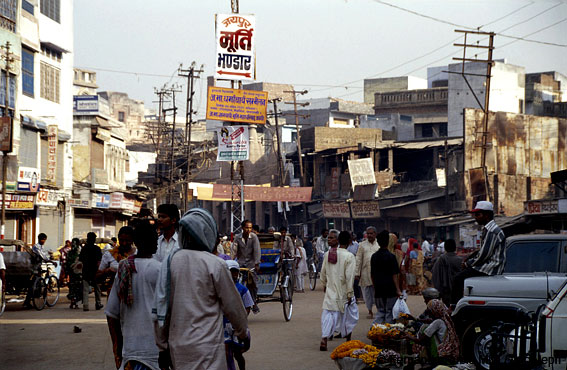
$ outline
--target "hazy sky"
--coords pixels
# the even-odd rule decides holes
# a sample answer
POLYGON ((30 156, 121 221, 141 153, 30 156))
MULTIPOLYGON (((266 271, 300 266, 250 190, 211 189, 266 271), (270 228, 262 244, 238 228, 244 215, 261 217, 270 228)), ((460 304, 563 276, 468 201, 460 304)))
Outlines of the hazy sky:
MULTIPOLYGON (((455 28, 471 27, 548 43, 567 44, 567 5, 566 1, 470 0, 383 0, 240 0, 240 14, 256 14, 256 38, 257 81, 291 83, 298 89, 307 89, 309 98, 333 96, 362 102, 362 79, 410 75, 426 78, 427 67, 449 64, 452 56, 461 56, 463 50, 451 45, 459 35, 454 32, 455 28), (384 4, 392 4, 407 11, 384 4)), ((96 0, 74 0, 75 43, 74 48, 75 66, 95 70, 100 90, 123 91, 149 105, 155 100, 154 87, 177 83, 185 85, 186 80, 176 76, 180 62, 187 68, 193 60, 199 65, 204 64, 205 76, 213 74, 215 58, 214 13, 230 13, 230 0, 96 0)), ((524 66, 527 72, 555 70, 567 75, 567 48, 495 36, 495 59, 506 58, 508 63, 524 66)), ((200 117, 204 116, 206 81, 204 77, 196 86, 196 101, 200 117)), ((185 105, 181 94, 178 104, 183 111, 185 105)))

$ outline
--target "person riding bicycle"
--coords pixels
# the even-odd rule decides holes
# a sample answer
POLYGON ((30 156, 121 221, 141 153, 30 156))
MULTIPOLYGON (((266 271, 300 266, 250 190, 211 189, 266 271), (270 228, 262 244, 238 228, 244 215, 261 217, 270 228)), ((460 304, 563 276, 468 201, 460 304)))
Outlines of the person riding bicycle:
MULTIPOLYGON (((240 266, 250 269, 255 269, 251 272, 252 278, 248 287, 255 302, 257 302, 257 285, 260 261, 261 259, 261 252, 259 239, 252 231, 253 223, 249 220, 242 221, 242 234, 236 235, 233 244, 233 249, 235 252, 236 260, 240 266)), ((251 310, 255 313, 260 312, 256 303, 251 310)))
MULTIPOLYGON (((38 236, 38 242, 32 248, 32 256, 33 272, 38 271, 42 263, 48 262, 50 260, 48 252, 43 249, 44 245, 47 239, 47 235, 44 233, 40 233, 38 236)), ((24 303, 24 307, 31 308, 32 306, 31 302, 32 298, 32 294, 34 279, 30 278, 29 286, 24 303)))

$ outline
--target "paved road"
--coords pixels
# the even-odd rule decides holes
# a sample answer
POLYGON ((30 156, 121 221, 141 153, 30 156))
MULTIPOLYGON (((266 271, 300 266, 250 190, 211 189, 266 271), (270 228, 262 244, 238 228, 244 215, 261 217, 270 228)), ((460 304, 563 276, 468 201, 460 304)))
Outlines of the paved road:
MULTIPOLYGON (((0 319, 0 368, 7 370, 46 369, 55 370, 82 369, 115 369, 112 352, 111 343, 106 324, 106 319, 102 311, 94 311, 70 310, 66 299, 62 299, 56 307, 39 311, 21 309, 21 303, 8 305, 7 310, 0 319), (81 327, 82 333, 72 333, 75 325, 81 327)), ((284 321, 281 304, 277 302, 268 302, 260 304, 261 312, 257 315, 250 315, 249 324, 252 335, 252 349, 245 354, 248 369, 296 369, 315 370, 336 368, 328 355, 343 340, 337 339, 329 342, 329 352, 319 352, 321 303, 324 295, 321 286, 314 291, 308 291, 303 294, 298 293, 294 294, 293 319, 289 322, 284 321)), ((359 339, 370 343, 366 336, 371 320, 366 318, 367 313, 364 304, 359 304, 360 320, 353 334, 353 339, 359 339)), ((409 296, 408 304, 412 313, 420 313, 426 308, 421 297, 409 296)))

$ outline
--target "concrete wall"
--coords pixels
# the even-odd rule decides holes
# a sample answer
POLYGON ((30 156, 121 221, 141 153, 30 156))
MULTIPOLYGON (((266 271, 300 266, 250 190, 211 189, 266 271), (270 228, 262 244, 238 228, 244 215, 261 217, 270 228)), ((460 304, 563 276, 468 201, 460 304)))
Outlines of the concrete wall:
POLYGON ((390 131, 394 133, 394 139, 398 141, 408 141, 414 139, 414 131, 411 116, 397 114, 396 112, 391 114, 375 115, 366 115, 360 117, 360 128, 371 128, 380 129, 384 131, 390 131))
POLYGON ((320 151, 333 148, 343 148, 351 146, 365 145, 374 145, 375 142, 382 142, 382 130, 378 129, 364 128, 338 128, 316 127, 305 131, 302 135, 302 148, 309 149, 316 151, 320 151))
MULTIPOLYGON (((525 94, 525 68, 496 61, 492 69, 489 109, 493 111, 516 113, 522 113, 525 94)), ((486 78, 477 76, 466 76, 481 104, 479 105, 475 99, 473 92, 470 90, 462 76, 458 74, 449 74, 448 117, 448 136, 463 136, 463 108, 484 108, 486 78)), ((480 63, 465 63, 465 73, 473 73, 486 75, 486 64, 480 63)), ((451 64, 448 71, 457 72, 462 71, 462 64, 451 64)))
MULTIPOLYGON (((550 173, 567 168, 567 120, 558 118, 533 116, 500 112, 494 113, 490 112, 488 129, 489 133, 486 165, 489 176, 489 190, 498 200, 498 210, 508 216, 523 213, 523 201, 552 197, 554 193, 554 188, 551 184, 550 173), (495 174, 497 185, 495 189, 495 174)), ((469 169, 480 167, 482 149, 480 145, 483 114, 481 110, 465 109, 465 174, 469 169)), ((466 200, 472 205, 472 198, 469 178, 465 175, 466 200)))
POLYGON ((364 79, 364 103, 370 104, 374 104, 374 94, 380 92, 386 92, 416 89, 423 89, 427 88, 427 80, 421 78, 410 76, 403 76, 399 77, 382 78, 372 79, 364 79))

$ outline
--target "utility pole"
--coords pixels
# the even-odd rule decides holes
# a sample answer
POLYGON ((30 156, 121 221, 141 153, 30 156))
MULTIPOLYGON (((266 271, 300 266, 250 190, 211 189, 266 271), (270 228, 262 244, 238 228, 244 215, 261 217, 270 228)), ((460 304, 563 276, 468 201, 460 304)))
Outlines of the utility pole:
MULTIPOLYGON (((5 235, 5 222, 6 218, 5 214, 6 204, 6 183, 8 160, 8 154, 12 148, 12 124, 9 112, 9 99, 10 65, 14 60, 13 55, 10 50, 11 44, 7 41, 4 47, 5 53, 2 57, 5 61, 5 74, 6 72, 5 86, 4 117, 10 120, 9 128, 9 147, 7 146, 3 148, 2 173, 2 195, 1 216, 0 239, 4 239, 5 235)), ((14 108, 15 110, 15 103, 14 108)))
POLYGON ((186 181, 184 193, 184 201, 185 213, 189 208, 188 194, 189 192, 189 184, 191 177, 192 149, 191 141, 192 135, 192 116, 194 112, 193 109, 194 83, 194 79, 200 78, 199 74, 204 72, 204 67, 202 64, 199 70, 195 70, 196 63, 193 61, 189 69, 185 70, 180 67, 178 72, 178 76, 187 77, 187 87, 186 110, 186 119, 185 140, 187 144, 187 164, 186 181))
MULTIPOLYGON (((297 107, 298 105, 302 107, 308 106, 310 104, 308 102, 304 103, 297 103, 296 94, 304 95, 308 93, 308 90, 299 91, 293 90, 291 91, 284 91, 284 93, 291 93, 293 97, 293 102, 284 102, 287 104, 293 104, 294 108, 294 112, 295 122, 297 137, 297 149, 299 161, 300 171, 300 185, 304 187, 307 185, 303 163, 302 155, 301 140, 301 135, 299 125, 299 115, 297 112, 297 107)), ((303 203, 303 219, 304 223, 307 223, 308 216, 307 213, 307 207, 306 203, 303 203)), ((310 115, 302 115, 302 118, 306 118, 310 115)))
POLYGON ((488 142, 489 99, 490 95, 491 75, 491 70, 494 63, 493 59, 494 41, 495 32, 488 32, 464 30, 454 30, 458 33, 464 33, 464 43, 455 43, 454 46, 463 47, 463 58, 453 58, 453 60, 462 62, 462 72, 448 72, 453 73, 461 74, 468 86, 481 109, 483 109, 483 123, 481 143, 481 167, 484 173, 484 179, 487 199, 492 200, 493 196, 489 190, 489 186, 486 162, 486 158, 488 142), (485 97, 484 106, 479 100, 469 82, 467 76, 485 77, 485 97), (465 73, 465 62, 482 63, 487 65, 486 74, 465 73), (467 58, 467 48, 486 49, 489 55, 486 60, 475 59, 467 58), (478 42, 474 44, 467 44, 467 37, 468 35, 488 36, 488 44, 481 44, 478 42))
MULTIPOLYGON (((285 180, 284 173, 284 168, 282 155, 281 151, 281 147, 279 131, 278 117, 277 102, 281 101, 281 98, 276 98, 272 100, 274 108, 274 113, 276 133, 277 145, 278 166, 279 178, 280 178, 279 185, 283 188, 285 180)), ((286 227, 288 226, 287 215, 285 204, 282 208, 283 209, 284 221, 286 227)))
MULTIPOLYGON (((299 116, 300 116, 297 112, 297 107, 298 105, 302 107, 308 106, 309 104, 308 102, 304 103, 297 103, 296 95, 298 94, 303 95, 307 94, 308 90, 300 91, 293 90, 291 91, 284 91, 284 93, 288 93, 292 94, 293 98, 293 102, 285 102, 285 104, 293 104, 294 108, 294 113, 297 137, 297 146, 299 161, 300 168, 301 186, 306 186, 306 181, 304 171, 302 156, 301 141, 301 137, 299 125, 299 116)), ((307 115, 302 115, 303 119, 309 116, 307 115)))
POLYGON ((172 203, 173 185, 173 177, 175 165, 174 161, 175 143, 176 118, 176 113, 177 111, 175 93, 178 92, 182 92, 174 87, 168 90, 171 93, 173 106, 172 108, 164 109, 164 118, 167 111, 173 111, 171 138, 170 161, 169 175, 168 198, 168 203, 172 203))
MULTIPOLYGON (((158 97, 158 101, 157 126, 155 132, 156 137, 155 141, 156 145, 156 156, 155 173, 154 188, 157 187, 160 182, 160 159, 163 153, 162 146, 161 148, 162 142, 162 135, 164 131, 163 128, 163 124, 166 119, 162 120, 163 108, 165 98, 168 94, 164 86, 158 90, 159 89, 154 88, 154 92, 158 97)), ((158 198, 158 192, 154 190, 157 202, 159 205, 160 201, 158 198)))

